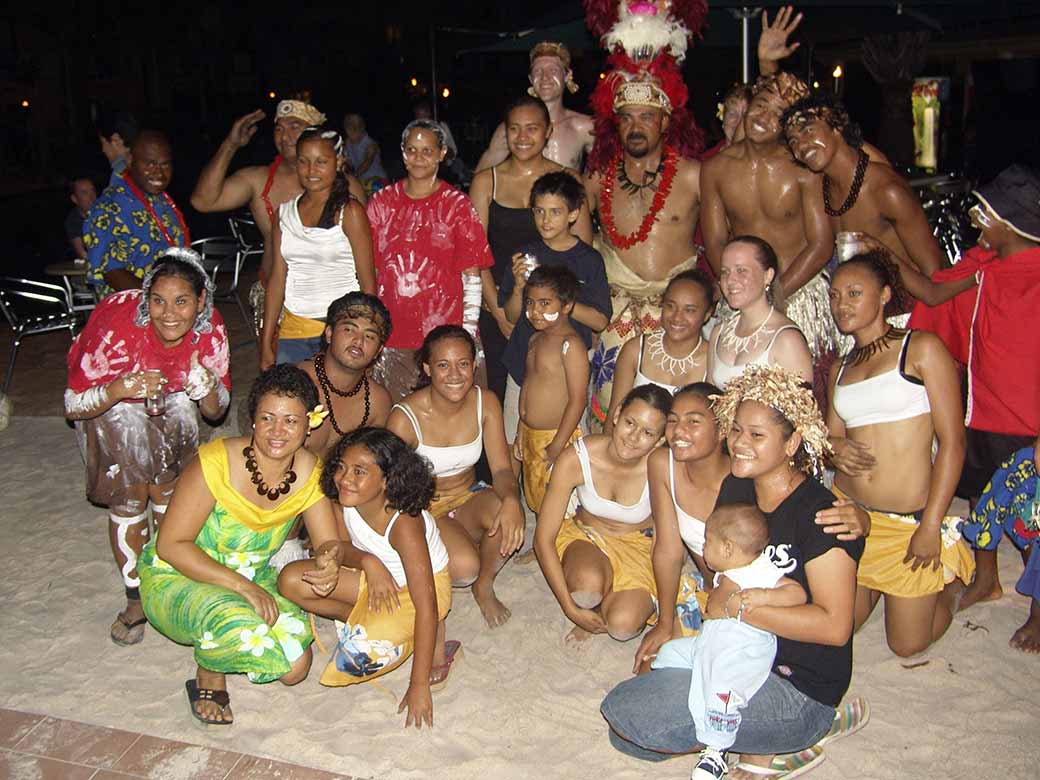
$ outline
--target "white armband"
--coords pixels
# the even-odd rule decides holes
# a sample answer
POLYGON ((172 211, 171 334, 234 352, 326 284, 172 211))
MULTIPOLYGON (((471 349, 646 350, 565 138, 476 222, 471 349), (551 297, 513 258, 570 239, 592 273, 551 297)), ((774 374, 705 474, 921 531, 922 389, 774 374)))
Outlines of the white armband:
POLYGON ((77 393, 68 388, 65 390, 64 400, 66 415, 88 416, 105 405, 108 401, 106 385, 99 385, 88 389, 81 393, 77 393))
POLYGON ((482 281, 480 276, 463 273, 462 277, 463 295, 463 327, 472 337, 477 338, 478 324, 482 298, 482 281))

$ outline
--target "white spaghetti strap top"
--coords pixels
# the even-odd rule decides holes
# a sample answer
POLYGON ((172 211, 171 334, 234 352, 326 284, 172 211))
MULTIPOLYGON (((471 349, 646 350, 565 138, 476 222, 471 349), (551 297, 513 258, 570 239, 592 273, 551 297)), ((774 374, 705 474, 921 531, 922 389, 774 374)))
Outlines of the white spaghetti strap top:
POLYGON ((583 484, 575 489, 580 507, 592 514, 616 522, 634 525, 644 522, 652 514, 649 494, 649 481, 645 485, 641 497, 636 504, 627 506, 601 497, 596 490, 593 481, 588 451, 582 438, 575 441, 573 445, 578 455, 583 477, 583 484))
POLYGON ((304 227, 299 215, 298 203, 302 195, 280 205, 279 210, 281 234, 281 252, 288 268, 285 288, 284 307, 295 315, 312 319, 324 319, 330 303, 346 293, 361 290, 356 273, 353 250, 341 226, 343 209, 332 228, 304 227))
POLYGON ((690 550, 699 555, 703 555, 706 523, 683 510, 678 501, 675 492, 675 463, 672 451, 669 448, 669 483, 672 501, 676 514, 681 538, 690 550))
POLYGON ((844 422, 847 429, 899 421, 931 413, 927 391, 922 381, 905 373, 905 364, 908 344, 913 331, 908 331, 903 339, 897 367, 885 373, 846 385, 840 384, 846 364, 840 366, 834 390, 833 403, 835 411, 844 422))
MULTIPOLYGON (((397 512, 391 519, 384 534, 380 535, 369 525, 354 507, 343 507, 344 521, 352 542, 357 549, 375 556, 385 565, 399 588, 405 587, 407 583, 404 566, 397 551, 391 545, 389 539, 391 532, 401 513, 397 512)), ((428 511, 423 510, 422 515, 425 526, 425 534, 434 575, 448 567, 449 558, 435 521, 428 511)))
POLYGON ((766 349, 754 358, 743 364, 728 364, 720 358, 717 347, 721 336, 721 328, 718 335, 712 343, 713 356, 711 376, 711 382, 721 389, 725 388, 729 381, 741 375, 748 366, 765 366, 770 365, 769 357, 776 339, 781 332, 791 329, 801 332, 799 328, 792 324, 782 326, 774 332, 766 349))
POLYGON ((450 446, 431 446, 423 443, 421 430, 417 418, 409 407, 402 403, 395 404, 391 409, 400 409, 409 420, 415 432, 418 443, 414 451, 428 459, 432 466, 435 477, 448 477, 462 473, 475 466, 483 451, 482 408, 482 394, 480 386, 475 386, 477 393, 477 423, 478 429, 476 438, 469 443, 450 446))

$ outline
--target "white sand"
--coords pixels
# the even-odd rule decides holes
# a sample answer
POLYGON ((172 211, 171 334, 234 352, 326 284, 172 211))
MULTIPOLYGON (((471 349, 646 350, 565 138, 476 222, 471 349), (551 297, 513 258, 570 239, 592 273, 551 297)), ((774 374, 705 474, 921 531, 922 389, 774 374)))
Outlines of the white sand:
MULTIPOLYGON (((468 592, 456 592, 448 636, 462 640, 465 655, 444 691, 435 695, 435 730, 406 733, 395 702, 407 687, 407 666, 374 685, 329 690, 318 685, 319 658, 309 679, 293 690, 276 684, 255 687, 239 676, 229 680, 237 724, 224 730, 201 730, 189 714, 182 682, 194 673, 190 649, 173 644, 149 627, 142 645, 121 649, 110 642, 107 629, 121 603, 121 585, 107 546, 105 513, 84 501, 82 468, 70 429, 59 418, 17 418, 0 438, 0 457, 7 468, 0 517, 3 530, 0 635, 0 701, 8 707, 267 756, 366 778, 610 778, 617 780, 688 777, 692 762, 686 757, 654 766, 625 758, 611 749, 597 706, 605 693, 628 674, 636 642, 621 644, 599 636, 577 651, 561 643, 568 626, 535 565, 505 567, 498 592, 514 613, 511 622, 496 631, 487 630, 468 592)), ((922 658, 929 663, 909 669, 885 647, 880 610, 855 640, 856 663, 851 693, 868 695, 874 713, 863 732, 827 747, 827 762, 810 775, 815 778, 1036 778, 1040 773, 1037 708, 1040 697, 1040 659, 1011 650, 1006 641, 1027 616, 1028 600, 1014 594, 958 615, 948 634, 922 658)), ((1022 569, 1018 555, 1007 545, 1001 552, 1003 584, 1010 593, 1022 569)), ((320 632, 327 647, 333 631, 326 625, 320 632)))

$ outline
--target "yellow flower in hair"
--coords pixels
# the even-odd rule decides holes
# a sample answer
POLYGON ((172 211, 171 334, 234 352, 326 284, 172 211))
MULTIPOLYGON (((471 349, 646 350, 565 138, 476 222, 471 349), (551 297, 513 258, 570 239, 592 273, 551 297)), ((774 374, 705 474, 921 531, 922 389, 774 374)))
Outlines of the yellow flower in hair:
POLYGON ((324 419, 329 415, 329 410, 325 409, 322 404, 317 404, 314 409, 308 412, 308 421, 310 430, 320 427, 323 423, 324 419))
POLYGON ((724 102, 718 102, 717 107, 716 116, 720 121, 724 119, 725 107, 724 102))

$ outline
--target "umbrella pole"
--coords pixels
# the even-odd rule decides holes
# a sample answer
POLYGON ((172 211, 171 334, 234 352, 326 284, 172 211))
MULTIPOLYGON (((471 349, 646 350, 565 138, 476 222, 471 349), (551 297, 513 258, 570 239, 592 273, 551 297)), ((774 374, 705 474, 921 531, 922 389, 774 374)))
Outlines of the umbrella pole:
POLYGON ((431 88, 432 92, 431 97, 433 120, 438 122, 438 114, 439 92, 437 86, 436 57, 436 48, 435 39, 436 31, 435 26, 431 24, 429 30, 431 65, 431 88))
POLYGON ((745 6, 738 9, 734 8, 728 9, 741 23, 741 65, 742 83, 747 84, 750 80, 751 61, 750 56, 750 20, 761 12, 761 8, 752 8, 745 6))

